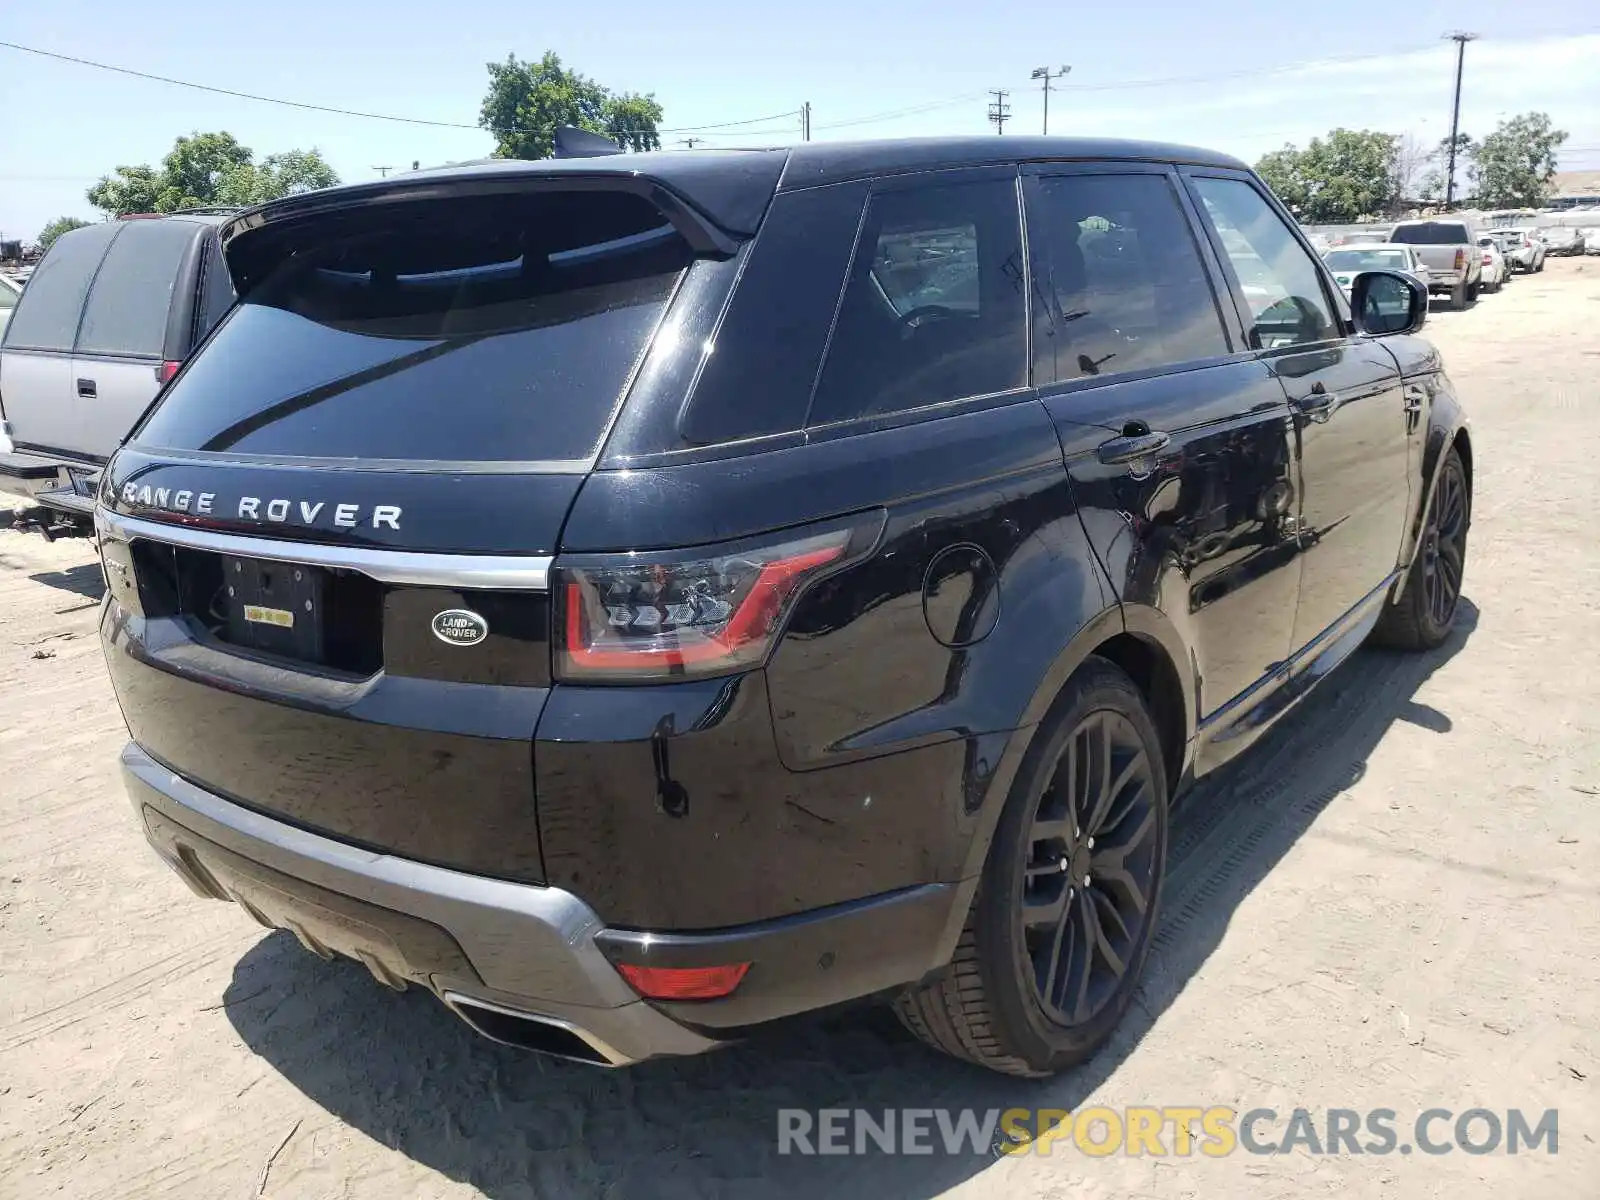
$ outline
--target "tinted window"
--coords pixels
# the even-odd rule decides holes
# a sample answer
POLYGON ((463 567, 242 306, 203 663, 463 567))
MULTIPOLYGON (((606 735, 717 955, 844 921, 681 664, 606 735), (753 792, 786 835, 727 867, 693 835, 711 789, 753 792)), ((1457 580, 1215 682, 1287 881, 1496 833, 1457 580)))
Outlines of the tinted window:
POLYGON ((1027 382, 1024 277, 1015 184, 1009 179, 882 192, 872 197, 809 418, 812 425, 898 411, 1020 387, 1027 382))
POLYGON ((108 252, 94 281, 77 342, 79 352, 161 357, 170 307, 182 257, 197 235, 197 227, 190 222, 174 220, 143 220, 130 223, 108 252))
POLYGON ((127 227, 121 224, 105 223, 66 233, 57 240, 33 272, 5 332, 7 346, 68 352, 73 345, 89 284, 110 240, 127 227))
POLYGON ((1411 265, 1407 252, 1398 250, 1337 250, 1326 255, 1323 260, 1331 270, 1340 271, 1392 270, 1409 270, 1411 265))
POLYGON ((1240 285, 1252 347, 1262 349, 1320 341, 1341 336, 1325 295, 1317 265, 1284 222, 1254 187, 1236 179, 1198 178, 1193 181, 1240 285))
POLYGON ((1393 231, 1390 240, 1399 244, 1430 245, 1452 245, 1470 243, 1471 239, 1465 226, 1456 222, 1421 222, 1416 224, 1399 226, 1393 231))
POLYGON ((1037 210, 1029 209, 1030 237, 1038 239, 1036 301, 1043 313, 1036 323, 1035 354, 1041 382, 1142 369, 1224 355, 1229 349, 1214 296, 1189 227, 1169 180, 1157 175, 1089 175, 1040 179, 1037 210))
POLYGON ((216 241, 208 239, 205 251, 200 298, 193 338, 198 342, 220 321, 236 298, 219 246, 216 241))
POLYGON ((153 446, 293 456, 489 461, 574 460, 592 455, 690 256, 687 245, 655 208, 636 196, 601 192, 548 192, 421 201, 333 214, 282 230, 262 229, 275 240, 243 248, 258 282, 249 288, 140 431, 137 441, 153 446))
POLYGON ((769 209, 715 340, 715 352, 708 358, 682 426, 683 436, 693 443, 720 442, 801 428, 845 274, 865 198, 866 184, 852 183, 778 195, 769 209))

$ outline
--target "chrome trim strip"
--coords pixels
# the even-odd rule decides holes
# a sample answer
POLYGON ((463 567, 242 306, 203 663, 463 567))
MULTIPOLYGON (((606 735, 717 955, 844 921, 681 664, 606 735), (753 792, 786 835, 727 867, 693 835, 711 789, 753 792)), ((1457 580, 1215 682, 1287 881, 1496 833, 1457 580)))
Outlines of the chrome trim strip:
POLYGON ((224 533, 192 526, 168 524, 114 514, 101 505, 95 508, 96 531, 125 540, 141 539, 201 550, 354 571, 384 583, 419 586, 536 591, 548 591, 552 556, 520 556, 441 554, 330 545, 224 533))

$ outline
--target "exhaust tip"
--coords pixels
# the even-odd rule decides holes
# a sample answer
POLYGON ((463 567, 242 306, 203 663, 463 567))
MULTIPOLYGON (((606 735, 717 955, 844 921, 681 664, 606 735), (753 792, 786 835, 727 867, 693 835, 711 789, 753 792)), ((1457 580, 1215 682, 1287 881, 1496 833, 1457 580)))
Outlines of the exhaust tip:
POLYGON ((567 1020, 511 1008, 456 993, 446 993, 443 998, 448 1007, 479 1034, 500 1043, 566 1060, 604 1067, 619 1067, 633 1061, 610 1046, 597 1036, 567 1020))

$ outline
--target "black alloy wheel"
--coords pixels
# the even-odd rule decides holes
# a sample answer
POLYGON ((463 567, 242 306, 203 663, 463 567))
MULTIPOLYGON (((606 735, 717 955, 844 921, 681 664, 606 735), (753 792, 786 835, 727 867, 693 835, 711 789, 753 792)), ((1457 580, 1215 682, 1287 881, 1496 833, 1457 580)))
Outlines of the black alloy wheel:
POLYGON ((1064 1026, 1081 1026, 1105 1009, 1126 976, 1149 921, 1158 868, 1155 806, 1160 802, 1152 767, 1139 733, 1125 715, 1111 708, 1085 715, 1069 736, 1032 818, 1019 917, 1036 1000, 1052 1021, 1064 1026))
POLYGON ((1458 462, 1453 455, 1442 467, 1433 503, 1426 523, 1421 551, 1423 565, 1422 578, 1425 605, 1429 618, 1436 626, 1447 628, 1452 624, 1460 596, 1464 567, 1467 504, 1465 478, 1458 462))
POLYGON ((1147 699, 1123 669, 1093 655, 1075 672, 1032 737, 994 831, 975 899, 948 970, 940 978, 897 999, 896 1012, 913 1034, 949 1054, 1007 1074, 1038 1078, 1082 1062, 1105 1044, 1132 1002, 1158 923, 1168 841, 1166 763, 1147 699))
POLYGON ((1433 495, 1420 535, 1420 539, 1399 598, 1384 607, 1373 635, 1375 640, 1405 650, 1426 650, 1442 644, 1454 626, 1461 598, 1472 502, 1469 478, 1457 450, 1451 449, 1439 467, 1433 495))

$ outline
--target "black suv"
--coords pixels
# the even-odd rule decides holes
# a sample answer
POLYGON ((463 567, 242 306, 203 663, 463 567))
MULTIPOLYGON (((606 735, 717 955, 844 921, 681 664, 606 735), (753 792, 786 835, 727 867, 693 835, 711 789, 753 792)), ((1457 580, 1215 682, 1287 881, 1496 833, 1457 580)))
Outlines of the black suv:
POLYGON ((1457 610, 1473 465, 1465 422, 1435 350, 1415 336, 1427 299, 1414 280, 1376 271, 1355 280, 1352 312, 1282 207, 1240 162, 1177 145, 990 137, 491 164, 432 171, 280 201, 232 220, 221 233, 239 302, 106 470, 96 518, 110 590, 101 631, 132 739, 121 760, 147 838, 198 894, 231 900, 320 953, 358 957, 386 985, 421 984, 489 1037, 608 1065, 705 1049, 792 1014, 865 997, 892 998, 909 1028, 941 1049, 1016 1075, 1051 1072, 1093 1051, 1127 1007, 1158 919, 1171 797, 1243 749, 1372 632, 1417 649, 1445 639, 1457 610))

